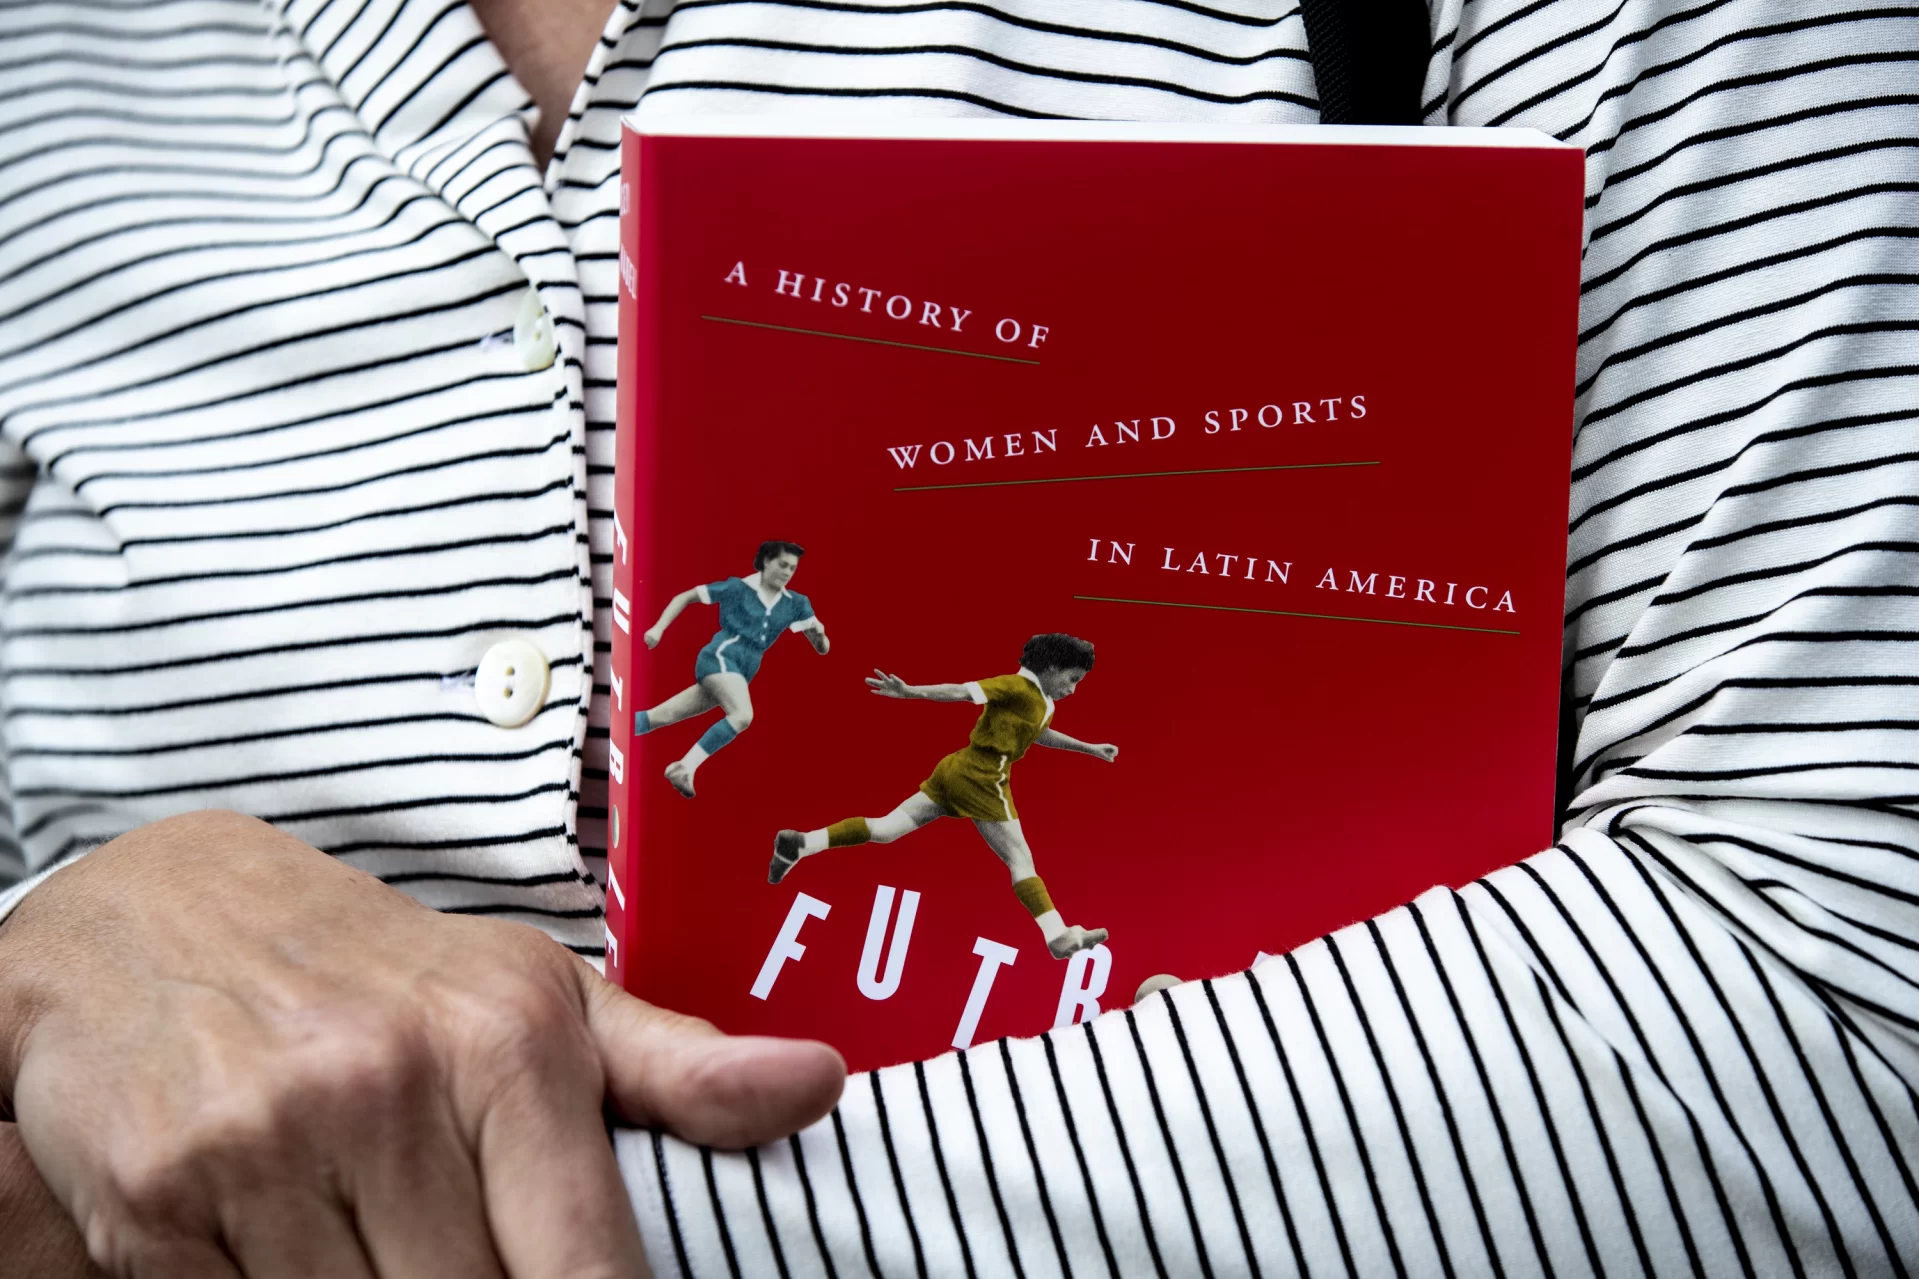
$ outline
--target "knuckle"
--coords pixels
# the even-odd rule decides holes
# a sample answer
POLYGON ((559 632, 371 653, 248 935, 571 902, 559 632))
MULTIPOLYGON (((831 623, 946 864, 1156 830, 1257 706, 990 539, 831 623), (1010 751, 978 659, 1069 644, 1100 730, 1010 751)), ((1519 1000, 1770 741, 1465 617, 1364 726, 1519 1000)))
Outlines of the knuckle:
POLYGON ((303 1010, 280 1030, 271 1046, 241 1061, 227 1060, 204 1080, 188 1116, 168 1135, 182 1161, 223 1181, 284 1167, 317 1151, 370 1135, 381 1124, 420 1104, 434 1072, 423 1026, 402 1016, 399 1009, 359 1006, 303 1010))
POLYGON ((447 1067, 487 1091, 516 1077, 544 1077, 558 1081, 571 1081, 590 1063, 597 1070, 597 1059, 587 1027, 576 958, 536 929, 501 921, 471 920, 471 945, 460 953, 483 958, 460 969, 442 969, 432 978, 435 1015, 454 1057, 447 1067))
POLYGON ((87 1208, 76 1213, 76 1225, 92 1269, 87 1273, 137 1277, 141 1279, 171 1279, 196 1273, 186 1259, 197 1249, 181 1205, 169 1199, 163 1212, 151 1212, 151 1205, 141 1205, 146 1215, 131 1205, 123 1204, 108 1194, 97 1196, 87 1208))
POLYGON ((432 1072, 432 1058, 421 1024, 393 1010, 358 1010, 299 1045, 291 1054, 272 1108, 285 1120, 298 1115, 350 1116, 410 1102, 432 1072))
POLYGON ((473 1016, 465 1044, 471 1064, 493 1079, 543 1077, 558 1082, 569 1078, 594 1057, 592 1045, 578 1008, 560 996, 547 984, 515 977, 499 983, 486 993, 486 1006, 473 1016))
POLYGON ((151 1250, 145 1238, 125 1219, 106 1212, 98 1212, 88 1216, 81 1224, 81 1232, 88 1256, 95 1267, 113 1275, 138 1274, 142 1268, 142 1260, 151 1250))
POLYGON ((482 1029, 480 1046, 486 1059, 507 1070, 545 1069, 560 1061, 579 1048, 583 1037, 578 1019, 548 994, 523 988, 507 996, 482 1029))
POLYGON ((154 1229, 163 1228, 187 1215, 194 1183, 193 1160, 186 1142, 175 1142, 129 1149, 123 1146, 109 1154, 95 1200, 83 1217, 90 1248, 97 1244, 104 1253, 117 1256, 154 1229))
POLYGON ((224 1179, 269 1162, 286 1142, 285 1116, 293 1109, 284 1101, 286 1089, 256 1085, 233 1087, 205 1100, 188 1119, 179 1125, 170 1159, 173 1179, 193 1183, 201 1177, 224 1179))
POLYGON ((178 1233, 154 1233, 113 1225, 87 1226, 82 1235, 88 1256, 94 1267, 88 1274, 101 1273, 133 1279, 203 1279, 209 1272, 209 1260, 219 1254, 211 1240, 178 1233))

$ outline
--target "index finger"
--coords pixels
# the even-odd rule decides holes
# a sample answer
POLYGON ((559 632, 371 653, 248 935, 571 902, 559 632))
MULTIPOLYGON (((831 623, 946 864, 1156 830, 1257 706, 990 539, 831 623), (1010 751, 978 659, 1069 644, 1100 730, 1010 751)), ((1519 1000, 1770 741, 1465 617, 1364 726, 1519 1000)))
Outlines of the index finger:
POLYGON ((480 1133, 479 1156, 487 1216, 496 1248, 510 1279, 647 1279, 648 1272, 631 1206, 605 1125, 597 1091, 588 1097, 577 1085, 552 1092, 558 1081, 529 1077, 495 1099, 480 1133))

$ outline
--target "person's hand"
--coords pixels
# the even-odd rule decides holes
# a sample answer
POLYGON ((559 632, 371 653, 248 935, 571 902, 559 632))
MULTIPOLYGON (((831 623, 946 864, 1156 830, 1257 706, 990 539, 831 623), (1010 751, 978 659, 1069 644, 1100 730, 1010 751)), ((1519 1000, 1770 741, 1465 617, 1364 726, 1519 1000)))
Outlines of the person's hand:
POLYGON ((0 927, 0 1095, 46 1184, 79 1226, 93 1260, 115 1275, 221 1279, 288 1276, 358 1279, 457 1275, 464 1279, 639 1276, 645 1270, 631 1210, 604 1127, 603 1100, 632 1123, 664 1126, 695 1142, 736 1147, 772 1139, 822 1116, 838 1098, 845 1065, 825 1044, 722 1036, 705 1023, 653 1008, 617 990, 557 944, 521 924, 436 913, 278 830, 237 814, 207 812, 160 821, 115 840, 47 880, 0 927))
POLYGON ((641 637, 647 649, 654 649, 660 644, 662 637, 662 630, 656 626, 645 631, 641 637))
POLYGON ((98 1279, 101 1273, 90 1264, 84 1243, 70 1219, 45 1186, 22 1143, 15 1124, 0 1121, 0 1274, 29 1276, 33 1279, 98 1279))
POLYGON ((1107 762, 1115 762, 1119 750, 1116 744, 1096 744, 1091 746, 1090 753, 1107 762))
POLYGON ((874 676, 866 677, 864 681, 871 691, 882 696, 904 699, 910 697, 910 686, 901 678, 875 668, 874 676))

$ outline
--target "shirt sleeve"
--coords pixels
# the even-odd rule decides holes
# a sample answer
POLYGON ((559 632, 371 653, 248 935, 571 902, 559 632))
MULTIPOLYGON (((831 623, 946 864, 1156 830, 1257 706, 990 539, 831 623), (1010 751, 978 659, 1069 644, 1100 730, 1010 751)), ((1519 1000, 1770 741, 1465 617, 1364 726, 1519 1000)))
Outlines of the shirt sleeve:
POLYGON ((796 633, 809 630, 824 633, 824 625, 815 613, 809 599, 802 597, 796 597, 799 605, 799 616, 787 627, 789 631, 796 633))
POLYGON ((658 1273, 1149 1275, 1398 1275, 1896 1274, 1919 1268, 1919 945, 1919 828, 1912 781, 1919 772, 1919 511, 1911 438, 1919 397, 1911 356, 1919 291, 1876 275, 1899 219, 1872 193, 1919 184, 1919 151, 1885 141, 1919 134, 1919 109, 1809 69, 1840 54, 1863 68, 1905 65, 1919 46, 1919 22, 1878 9, 1788 31, 1756 2, 1658 19, 1627 7, 1487 5, 1435 0, 1430 122, 1532 125, 1586 149, 1588 188, 1565 647, 1575 727, 1567 820, 1556 846, 1459 890, 1440 889, 1234 976, 1189 982, 1129 1007, 1123 991, 1091 1022, 854 1078, 829 1120, 751 1156, 716 1154, 648 1133, 621 1133, 618 1146, 658 1273))
POLYGON ((63 862, 45 867, 0 889, 0 924, 4 922, 26 897, 56 870, 67 863, 63 862))
POLYGON ((738 579, 727 579, 718 582, 697 586, 694 591, 700 603, 711 605, 724 598, 732 588, 732 582, 738 579))
POLYGON ((977 704, 1001 703, 1018 694, 1024 688, 1031 686, 1022 675, 997 676, 965 684, 969 698, 977 704))

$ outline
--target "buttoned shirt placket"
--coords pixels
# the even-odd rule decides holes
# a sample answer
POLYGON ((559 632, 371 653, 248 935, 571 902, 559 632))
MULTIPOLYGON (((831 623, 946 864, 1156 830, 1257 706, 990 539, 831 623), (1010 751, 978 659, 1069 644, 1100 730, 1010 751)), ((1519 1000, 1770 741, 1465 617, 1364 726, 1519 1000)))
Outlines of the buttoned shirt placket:
MULTIPOLYGON (((550 370, 553 412, 563 418, 569 433, 575 537, 572 541, 580 605, 578 663, 555 667, 548 698, 575 697, 578 708, 566 806, 566 826, 576 853, 583 756, 595 670, 594 607, 589 540, 587 431, 584 395, 586 320, 573 243, 556 215, 551 194, 566 180, 566 147, 576 126, 570 118, 544 177, 533 159, 528 135, 535 107, 467 5, 446 7, 421 0, 369 0, 357 9, 306 26, 302 51, 315 60, 365 127, 368 137, 393 165, 432 191, 512 259, 529 285, 514 331, 496 336, 514 345, 528 371, 550 370), (354 61, 366 27, 402 27, 411 21, 421 28, 421 41, 461 51, 419 91, 397 100, 354 61)), ((588 93, 611 46, 605 40, 596 47, 580 94, 588 93)), ((623 5, 616 7, 607 30, 618 40, 634 13, 623 5)))

